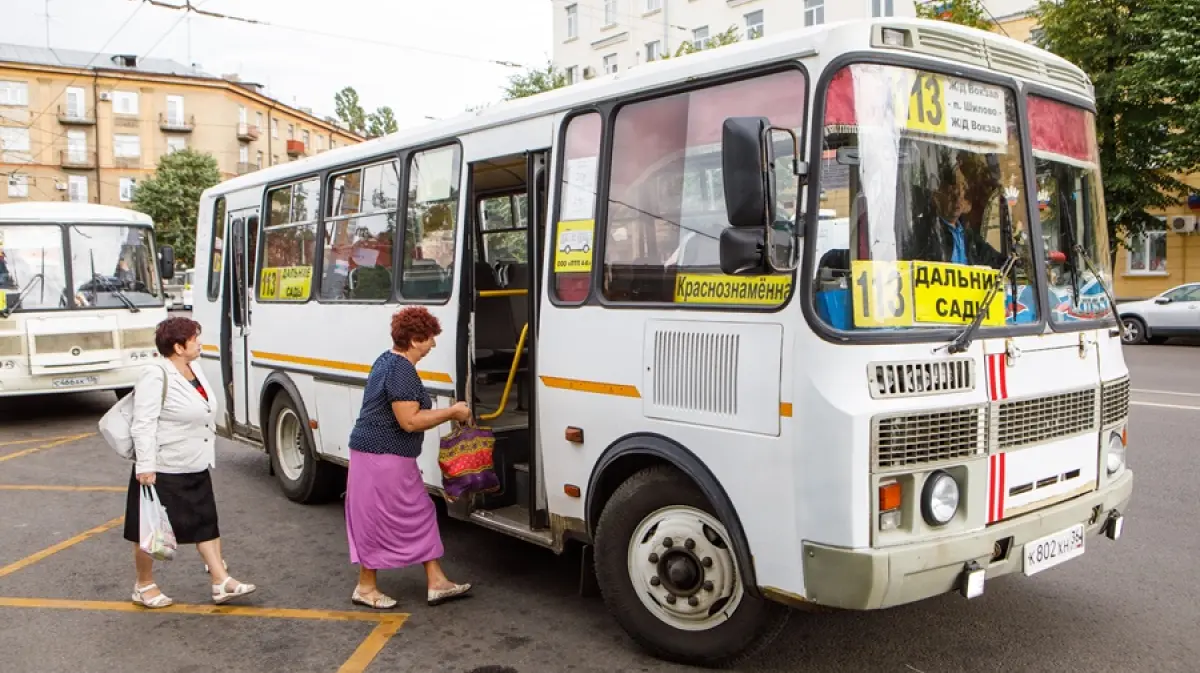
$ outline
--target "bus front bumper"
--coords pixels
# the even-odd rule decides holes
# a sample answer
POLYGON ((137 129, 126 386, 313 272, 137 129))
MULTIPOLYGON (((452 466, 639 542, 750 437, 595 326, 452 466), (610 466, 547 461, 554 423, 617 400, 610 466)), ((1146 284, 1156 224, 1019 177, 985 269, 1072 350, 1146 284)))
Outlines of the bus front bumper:
MULTIPOLYGON (((880 549, 854 550, 805 542, 803 546, 803 570, 808 602, 845 609, 875 609, 896 606, 955 591, 966 591, 968 572, 975 571, 974 580, 994 578, 1023 570, 1025 544, 1082 523, 1088 538, 1119 526, 1121 513, 1131 500, 1133 472, 1128 470, 1104 488, 1056 505, 953 538, 880 549), (997 544, 1011 537, 1007 552, 1001 559, 992 561, 997 544)), ((972 583, 974 589, 982 591, 982 583, 972 583)))
POLYGON ((29 376, 27 371, 13 376, 5 376, 0 371, 0 397, 83 392, 133 388, 141 373, 141 366, 121 366, 109 369, 97 370, 67 371, 57 372, 53 375, 29 376))

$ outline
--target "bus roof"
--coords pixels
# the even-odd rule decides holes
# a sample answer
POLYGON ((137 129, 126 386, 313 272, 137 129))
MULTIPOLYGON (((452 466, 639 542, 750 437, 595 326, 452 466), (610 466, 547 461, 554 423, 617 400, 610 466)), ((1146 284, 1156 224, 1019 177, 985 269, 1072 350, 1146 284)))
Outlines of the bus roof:
POLYGON ((153 219, 146 214, 124 208, 94 204, 48 201, 36 202, 0 204, 0 222, 19 222, 42 221, 57 222, 119 224, 153 226, 153 219))
POLYGON ((352 145, 337 148, 301 160, 279 164, 222 182, 206 191, 204 197, 224 194, 379 156, 411 146, 454 137, 549 114, 565 112, 598 100, 633 94, 672 83, 776 61, 818 55, 822 49, 844 52, 868 52, 873 50, 900 55, 921 56, 994 69, 1013 76, 1040 80, 1044 86, 1060 88, 1090 100, 1091 84, 1084 72, 1068 61, 1049 52, 999 34, 942 21, 901 18, 882 18, 847 21, 796 29, 695 53, 685 58, 674 58, 641 64, 633 68, 528 97, 503 102, 453 117, 352 145), (895 28, 909 31, 912 43, 902 48, 873 45, 871 37, 881 28, 895 28))

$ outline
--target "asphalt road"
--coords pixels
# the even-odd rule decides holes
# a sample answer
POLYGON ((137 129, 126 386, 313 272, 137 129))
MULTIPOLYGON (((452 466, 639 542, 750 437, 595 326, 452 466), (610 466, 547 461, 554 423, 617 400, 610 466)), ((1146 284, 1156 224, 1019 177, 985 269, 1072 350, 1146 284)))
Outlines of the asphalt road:
MULTIPOLYGON (((267 472, 264 454, 222 441, 215 476, 226 556, 235 577, 259 584, 259 592, 219 615, 209 608, 207 579, 193 548, 184 548, 176 561, 159 565, 157 580, 182 608, 149 613, 131 607, 132 553, 114 522, 122 513, 127 468, 94 434, 95 422, 115 398, 105 394, 0 401, 0 670, 10 673, 171 670, 177 672, 432 671, 494 673, 649 671, 683 671, 640 654, 606 613, 600 599, 577 597, 578 556, 559 556, 465 523, 442 519, 450 575, 477 585, 474 599, 427 609, 420 570, 383 573, 381 582, 411 615, 391 622, 348 603, 356 572, 347 560, 341 504, 306 508, 286 501, 267 472)), ((1197 569, 1200 502, 1192 491, 1200 465, 1195 440, 1200 413, 1200 348, 1186 345, 1128 347, 1134 387, 1130 459, 1138 478, 1121 542, 1093 538, 1084 557, 1032 578, 1010 577, 989 583, 984 596, 972 602, 950 595, 881 613, 796 613, 773 648, 741 671, 883 671, 939 673, 965 671, 1200 671, 1200 573, 1197 569)))

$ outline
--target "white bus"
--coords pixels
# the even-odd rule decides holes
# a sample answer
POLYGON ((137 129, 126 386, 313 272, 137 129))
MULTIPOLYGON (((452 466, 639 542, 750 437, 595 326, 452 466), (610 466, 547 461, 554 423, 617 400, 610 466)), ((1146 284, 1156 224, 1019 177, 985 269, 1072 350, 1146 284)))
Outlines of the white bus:
POLYGON ((156 325, 167 317, 161 277, 170 278, 175 256, 169 245, 156 248, 153 223, 150 216, 122 208, 62 202, 32 202, 0 205, 0 396, 112 390, 120 397, 133 388, 143 364, 158 356, 154 338, 156 325))
MULTIPOLYGON (((636 641, 661 658, 703 665, 728 664, 756 652, 781 630, 790 605, 809 603, 853 609, 887 608, 954 591, 974 598, 998 575, 1037 573, 1082 554, 1095 533, 1118 539, 1133 481, 1124 461, 1129 381, 1107 286, 1111 282, 1090 83, 1081 71, 1058 57, 1004 37, 939 22, 885 19, 810 28, 652 64, 232 179, 205 192, 199 212, 194 314, 204 327, 204 366, 223 383, 221 432, 264 447, 284 494, 301 503, 337 496, 369 365, 389 345, 389 318, 403 304, 428 306, 445 330, 420 373, 440 406, 463 398, 495 433, 502 493, 446 505, 450 514, 560 552, 571 539, 583 542, 608 608, 636 641)), ((429 490, 439 493, 438 432, 429 432, 420 461, 429 490)))

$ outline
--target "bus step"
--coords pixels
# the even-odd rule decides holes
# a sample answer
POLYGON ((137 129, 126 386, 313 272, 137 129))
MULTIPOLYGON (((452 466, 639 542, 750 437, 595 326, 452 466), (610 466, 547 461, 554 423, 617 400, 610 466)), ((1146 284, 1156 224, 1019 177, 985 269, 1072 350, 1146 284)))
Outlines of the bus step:
POLYGON ((513 464, 514 477, 513 484, 517 504, 525 509, 529 509, 529 465, 526 461, 513 464))

